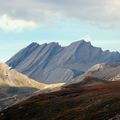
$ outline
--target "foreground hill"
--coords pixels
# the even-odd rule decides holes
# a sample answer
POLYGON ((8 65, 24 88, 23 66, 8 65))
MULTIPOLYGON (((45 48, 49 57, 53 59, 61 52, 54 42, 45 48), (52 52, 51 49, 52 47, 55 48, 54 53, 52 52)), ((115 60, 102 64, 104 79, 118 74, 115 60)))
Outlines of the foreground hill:
POLYGON ((102 83, 95 85, 92 86, 88 86, 78 87, 80 83, 77 84, 72 86, 66 87, 59 91, 47 94, 43 94, 35 95, 30 98, 12 106, 0 112, 0 120, 112 120, 114 119, 119 120, 120 118, 120 82, 109 82, 107 83, 102 83))
POLYGON ((8 65, 0 63, 0 108, 2 108, 14 103, 15 102, 25 97, 30 95, 34 92, 38 90, 40 90, 44 89, 47 85, 45 84, 39 83, 31 79, 24 75, 9 67, 8 65))
POLYGON ((64 87, 69 88, 79 88, 83 87, 96 85, 99 84, 108 83, 108 81, 107 80, 103 80, 92 76, 84 76, 83 78, 79 79, 79 77, 76 81, 78 82, 68 83, 70 84, 65 84, 64 87))
POLYGON ((53 43, 38 45, 40 44, 34 43, 30 44, 30 45, 23 49, 14 56, 9 60, 8 59, 7 64, 19 71, 34 79, 40 82, 45 83, 54 83, 63 82, 67 83, 71 82, 71 80, 78 76, 82 75, 87 69, 96 64, 101 63, 115 63, 120 62, 120 53, 116 52, 104 51, 100 48, 99 48, 92 46, 90 42, 87 42, 83 40, 72 43, 68 46, 64 47, 62 47, 57 43, 53 43))

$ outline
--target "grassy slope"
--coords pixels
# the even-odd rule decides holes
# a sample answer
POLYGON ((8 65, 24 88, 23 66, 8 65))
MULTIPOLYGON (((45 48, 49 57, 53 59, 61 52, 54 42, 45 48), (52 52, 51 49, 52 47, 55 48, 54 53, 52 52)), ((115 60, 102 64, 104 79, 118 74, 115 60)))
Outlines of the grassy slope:
POLYGON ((0 63, 0 86, 4 86, 5 84, 5 86, 16 87, 27 87, 39 89, 43 89, 46 85, 47 84, 40 83, 36 81, 31 79, 24 75, 11 68, 5 64, 0 63))
POLYGON ((30 95, 34 92, 41 89, 45 89, 43 88, 47 86, 48 85, 40 83, 31 79, 24 75, 9 67, 8 65, 0 63, 0 108, 3 108, 14 103, 15 101, 16 103, 16 100, 19 100, 25 97, 30 95), (14 97, 15 95, 16 97, 14 97), (17 97, 17 99, 15 98, 17 97))
POLYGON ((18 104, 11 107, 5 110, 0 113, 0 120, 107 120, 117 115, 119 116, 120 114, 120 82, 113 82, 109 83, 106 83, 87 87, 79 88, 64 88, 63 90, 56 92, 45 94, 37 95, 32 97, 27 100, 23 101, 18 104))
POLYGON ((24 87, 20 88, 16 87, 11 87, 3 86, 5 87, 0 87, 0 108, 4 108, 22 99, 25 97, 29 96, 34 92, 38 90, 39 89, 31 88, 24 87))

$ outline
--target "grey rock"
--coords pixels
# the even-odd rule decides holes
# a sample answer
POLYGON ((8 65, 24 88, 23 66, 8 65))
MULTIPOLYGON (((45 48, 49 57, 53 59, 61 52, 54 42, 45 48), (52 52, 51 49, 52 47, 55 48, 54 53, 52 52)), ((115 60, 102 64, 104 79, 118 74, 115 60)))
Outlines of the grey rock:
POLYGON ((109 50, 105 51, 104 51, 100 48, 92 46, 90 42, 87 42, 83 40, 72 43, 68 46, 64 47, 62 47, 57 43, 53 43, 38 45, 40 44, 34 43, 30 44, 30 45, 23 49, 14 56, 9 60, 7 62, 8 65, 14 68, 20 72, 23 73, 36 80, 43 83, 54 83, 63 82, 68 83, 73 79, 81 75, 92 66, 99 63, 110 63, 108 64, 120 62, 120 53, 118 52, 110 52, 109 50))

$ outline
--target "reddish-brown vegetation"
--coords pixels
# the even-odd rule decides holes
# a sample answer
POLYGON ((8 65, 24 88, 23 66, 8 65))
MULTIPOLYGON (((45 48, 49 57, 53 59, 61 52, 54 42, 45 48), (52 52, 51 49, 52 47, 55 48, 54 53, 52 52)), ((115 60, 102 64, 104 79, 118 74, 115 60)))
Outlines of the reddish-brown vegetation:
POLYGON ((25 100, 11 107, 0 112, 0 120, 108 120, 111 118, 119 117, 120 113, 120 82, 112 82, 108 83, 105 83, 92 86, 84 87, 80 88, 73 86, 75 87, 67 87, 63 89, 60 91, 55 92, 46 94, 41 94, 33 96, 27 100, 25 100))

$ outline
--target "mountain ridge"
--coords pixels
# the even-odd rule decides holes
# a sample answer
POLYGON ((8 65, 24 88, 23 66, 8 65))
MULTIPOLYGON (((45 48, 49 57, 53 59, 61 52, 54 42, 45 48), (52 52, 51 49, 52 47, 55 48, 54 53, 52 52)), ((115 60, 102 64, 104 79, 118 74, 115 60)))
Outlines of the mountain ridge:
POLYGON ((111 52, 108 50, 104 51, 100 48, 92 46, 90 42, 87 42, 83 40, 79 41, 76 41, 65 47, 63 47, 57 43, 53 42, 48 44, 47 43, 40 45, 36 43, 33 43, 23 49, 14 56, 9 60, 7 62, 8 65, 25 74, 31 78, 43 83, 52 83, 65 82, 65 83, 69 82, 74 78, 81 75, 88 69, 92 66, 99 63, 109 63, 120 62, 120 53, 118 52, 111 52))

